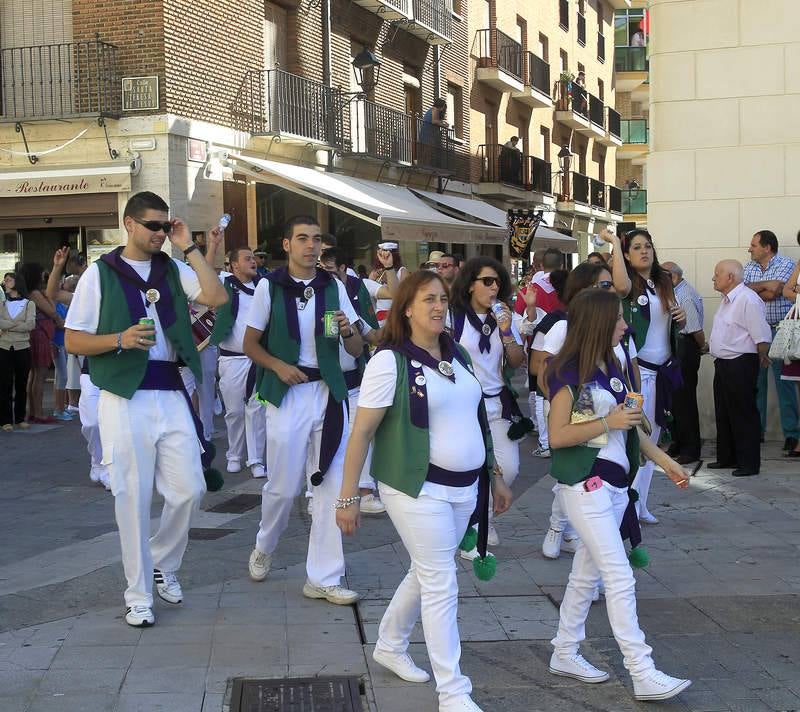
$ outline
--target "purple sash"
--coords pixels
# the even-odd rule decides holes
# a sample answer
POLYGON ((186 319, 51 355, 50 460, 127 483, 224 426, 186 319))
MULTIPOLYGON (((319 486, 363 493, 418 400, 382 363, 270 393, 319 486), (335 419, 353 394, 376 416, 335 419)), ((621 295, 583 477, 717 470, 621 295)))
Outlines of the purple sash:
MULTIPOLYGON (((250 296, 254 295, 256 289, 245 286, 238 278, 231 274, 225 278, 225 282, 230 285, 232 294, 231 301, 231 316, 233 323, 237 319, 239 307, 239 293, 242 292, 250 296)), ((258 274, 252 281, 256 287, 261 278, 258 274)))
POLYGON ((639 359, 639 365, 656 373, 656 391, 655 414, 656 424, 662 427, 667 427, 671 412, 674 392, 680 389, 683 384, 683 378, 679 360, 672 355, 664 364, 658 365, 639 359))

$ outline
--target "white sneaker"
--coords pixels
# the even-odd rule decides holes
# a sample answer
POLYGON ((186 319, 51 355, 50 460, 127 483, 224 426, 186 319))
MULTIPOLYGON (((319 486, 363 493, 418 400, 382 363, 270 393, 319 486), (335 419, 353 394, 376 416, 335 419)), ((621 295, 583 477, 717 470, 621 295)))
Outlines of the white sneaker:
POLYGON ((639 513, 639 522, 648 525, 655 525, 659 524, 659 520, 653 515, 648 511, 644 511, 639 513))
POLYGON ((339 605, 349 605, 358 600, 359 596, 357 592, 347 589, 339 585, 327 586, 318 586, 314 585, 307 580, 302 589, 303 595, 312 599, 324 599, 331 603, 339 605))
POLYGON ((269 572, 271 564, 271 555, 259 551, 258 549, 254 548, 250 555, 248 567, 251 580, 258 582, 264 581, 269 572))
POLYGON ((531 452, 534 457, 545 458, 550 458, 551 456, 550 449, 539 446, 531 452))
POLYGON ((636 700, 645 701, 667 700, 675 696, 687 688, 692 684, 691 680, 675 678, 655 669, 649 676, 643 679, 633 679, 634 696, 636 700))
POLYGON ((232 474, 237 473, 241 471, 241 462, 236 459, 228 459, 226 468, 227 472, 232 474))
POLYGON ((562 550, 563 532, 550 527, 547 532, 542 545, 542 553, 545 558, 552 559, 558 559, 562 550))
POLYGON ((308 515, 313 515, 313 497, 307 497, 307 511, 308 515))
POLYGON ((182 602, 182 590, 176 575, 172 572, 162 571, 158 569, 154 569, 154 580, 156 591, 160 598, 171 604, 178 604, 182 602))
POLYGON ((386 668, 402 679, 408 682, 413 682, 424 683, 430 681, 430 675, 424 670, 415 665, 412 659, 407 653, 401 654, 393 654, 381 651, 376 648, 373 652, 373 660, 380 665, 386 668))
POLYGON ((576 653, 568 657, 563 657, 554 652, 550 658, 549 672, 556 675, 573 678, 586 683, 599 683, 604 682, 609 679, 609 674, 591 665, 580 653, 576 653))
POLYGON ((489 526, 487 538, 487 544, 490 546, 498 546, 500 543, 500 539, 498 534, 493 524, 490 523, 489 526))
POLYGON ((264 465, 260 463, 255 463, 250 466, 251 475, 255 478, 263 478, 267 476, 267 474, 264 465))
POLYGON ((79 413, 79 407, 77 406, 69 405, 66 407, 66 411, 72 413, 79 413))
POLYGON ((360 512, 363 514, 381 514, 386 512, 386 509, 380 498, 371 493, 363 496, 360 501, 360 512))
MULTIPOLYGON (((480 557, 476 546, 474 548, 468 551, 460 550, 460 556, 461 558, 469 561, 473 561, 480 557)), ((494 554, 487 549, 487 557, 494 554)))
POLYGON ((134 605, 126 609, 125 621, 129 625, 135 627, 148 627, 153 625, 155 621, 151 608, 143 605, 134 605))
POLYGON ((99 484, 103 484, 104 480, 108 480, 108 471, 106 466, 102 465, 96 465, 92 464, 90 471, 90 479, 91 481, 99 484))
POLYGON ((439 712, 484 712, 467 694, 456 698, 451 698, 444 702, 439 702, 439 712))
POLYGON ((580 539, 577 535, 571 538, 563 537, 561 543, 561 551, 569 553, 575 553, 580 539))

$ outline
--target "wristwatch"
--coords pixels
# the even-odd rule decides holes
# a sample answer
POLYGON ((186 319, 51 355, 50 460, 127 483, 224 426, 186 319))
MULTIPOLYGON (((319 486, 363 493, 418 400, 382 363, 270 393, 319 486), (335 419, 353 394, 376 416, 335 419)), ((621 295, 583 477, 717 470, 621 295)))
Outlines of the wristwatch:
POLYGON ((183 250, 183 252, 184 256, 188 256, 191 252, 198 249, 198 246, 194 243, 192 243, 192 244, 183 250))

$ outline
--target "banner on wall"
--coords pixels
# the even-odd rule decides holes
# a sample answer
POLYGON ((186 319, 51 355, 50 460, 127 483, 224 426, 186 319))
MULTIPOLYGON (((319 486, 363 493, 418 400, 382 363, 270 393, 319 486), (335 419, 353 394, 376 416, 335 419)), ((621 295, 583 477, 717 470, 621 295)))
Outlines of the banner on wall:
POLYGON ((507 214, 507 224, 509 241, 510 257, 518 259, 528 259, 532 242, 536 232, 543 218, 543 212, 526 209, 508 209, 507 214))

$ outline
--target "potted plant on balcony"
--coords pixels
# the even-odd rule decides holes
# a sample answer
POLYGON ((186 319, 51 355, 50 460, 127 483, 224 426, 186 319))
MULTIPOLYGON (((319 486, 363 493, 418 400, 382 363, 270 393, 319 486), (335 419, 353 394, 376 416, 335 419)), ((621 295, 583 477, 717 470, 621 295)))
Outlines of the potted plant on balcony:
POLYGON ((566 71, 561 71, 556 89, 557 110, 569 110, 571 93, 571 83, 575 80, 575 76, 573 73, 566 71))

